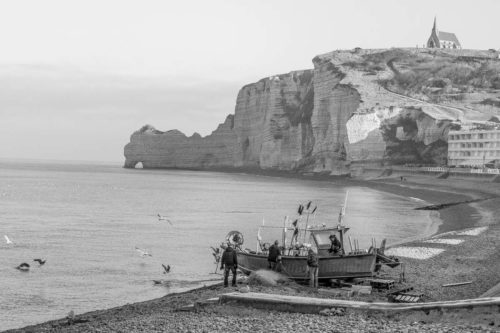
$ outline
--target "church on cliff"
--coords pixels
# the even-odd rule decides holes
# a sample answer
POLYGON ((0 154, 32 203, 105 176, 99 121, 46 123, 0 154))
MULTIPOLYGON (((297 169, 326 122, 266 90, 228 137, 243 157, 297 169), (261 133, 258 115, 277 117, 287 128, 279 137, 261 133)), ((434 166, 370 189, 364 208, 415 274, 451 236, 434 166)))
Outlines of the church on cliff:
POLYGON ((430 36, 427 42, 427 48, 441 48, 462 49, 461 45, 458 39, 454 33, 439 31, 437 28, 436 18, 435 17, 433 28, 430 36))

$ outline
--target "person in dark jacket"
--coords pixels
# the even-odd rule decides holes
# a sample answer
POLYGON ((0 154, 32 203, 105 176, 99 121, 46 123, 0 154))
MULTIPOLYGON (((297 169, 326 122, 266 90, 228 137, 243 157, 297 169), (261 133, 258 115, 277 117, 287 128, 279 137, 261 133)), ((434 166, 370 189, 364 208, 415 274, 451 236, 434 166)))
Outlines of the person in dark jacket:
POLYGON ((237 259, 236 251, 232 248, 231 244, 228 243, 227 247, 224 252, 222 256, 220 270, 224 269, 224 287, 228 287, 228 280, 229 272, 232 271, 232 287, 236 286, 236 279, 237 275, 236 271, 238 266, 237 259))
POLYGON ((278 240, 275 240, 274 244, 269 248, 268 259, 268 268, 272 270, 276 270, 278 264, 281 260, 281 252, 279 248, 279 244, 278 240))
POLYGON ((318 282, 319 260, 317 256, 317 255, 312 248, 309 248, 308 253, 307 264, 307 268, 309 272, 310 283, 310 287, 313 288, 317 288, 318 286, 318 282))
POLYGON ((331 242, 331 246, 329 250, 329 252, 333 254, 333 255, 342 254, 342 245, 340 241, 337 238, 335 234, 333 234, 329 236, 329 238, 331 242))

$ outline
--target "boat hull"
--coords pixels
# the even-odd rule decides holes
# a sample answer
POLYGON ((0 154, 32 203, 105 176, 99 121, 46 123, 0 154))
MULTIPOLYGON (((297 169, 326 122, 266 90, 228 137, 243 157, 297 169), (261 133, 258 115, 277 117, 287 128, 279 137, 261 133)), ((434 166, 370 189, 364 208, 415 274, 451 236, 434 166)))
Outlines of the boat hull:
MULTIPOLYGON (((363 277, 371 277, 374 273, 376 262, 376 254, 356 254, 358 255, 335 256, 325 256, 319 257, 319 266, 318 279, 346 278, 363 277)), ((305 280, 309 279, 307 268, 307 257, 301 256, 282 256, 282 273, 292 279, 297 280, 305 280)), ((246 274, 262 269, 268 269, 267 255, 253 254, 241 251, 237 251, 238 267, 246 274)))

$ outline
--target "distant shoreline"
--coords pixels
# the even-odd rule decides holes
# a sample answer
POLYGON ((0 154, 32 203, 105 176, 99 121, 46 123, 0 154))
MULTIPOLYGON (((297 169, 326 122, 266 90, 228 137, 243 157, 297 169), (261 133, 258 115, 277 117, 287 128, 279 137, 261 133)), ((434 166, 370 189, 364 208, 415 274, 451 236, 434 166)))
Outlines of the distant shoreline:
MULTIPOLYGON (((340 185, 366 187, 379 191, 393 194, 404 197, 414 197, 433 204, 438 204, 452 202, 461 202, 477 197, 460 191, 440 190, 434 188, 410 187, 403 187, 400 185, 407 185, 408 181, 404 184, 398 181, 398 176, 387 177, 373 180, 368 180, 352 178, 348 175, 331 175, 329 172, 304 174, 293 171, 266 169, 248 168, 229 168, 222 168, 194 169, 186 168, 145 168, 136 170, 159 171, 192 171, 243 174, 259 176, 296 179, 314 181, 324 181, 333 182, 340 185)), ((476 209, 468 205, 464 204, 460 206, 460 214, 445 210, 440 211, 437 217, 434 211, 434 215, 429 217, 434 220, 432 230, 423 233, 420 238, 432 236, 437 233, 446 232, 470 227, 474 224, 462 219, 457 219, 457 215, 461 217, 465 216, 469 216, 477 213, 476 209)), ((414 176, 405 176, 406 178, 414 179, 414 176)), ((433 177, 426 176, 428 179, 433 177)))

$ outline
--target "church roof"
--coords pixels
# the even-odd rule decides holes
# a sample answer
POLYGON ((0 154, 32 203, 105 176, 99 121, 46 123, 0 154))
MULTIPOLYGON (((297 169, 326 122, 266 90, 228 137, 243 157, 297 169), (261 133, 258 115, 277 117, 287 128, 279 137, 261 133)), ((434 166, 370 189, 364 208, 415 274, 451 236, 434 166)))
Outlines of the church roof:
POLYGON ((457 38, 455 34, 453 33, 439 31, 438 34, 439 41, 440 40, 449 41, 453 42, 458 46, 460 46, 460 43, 457 38))

